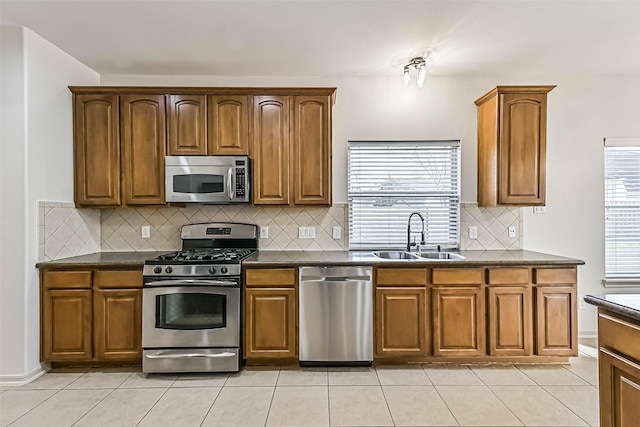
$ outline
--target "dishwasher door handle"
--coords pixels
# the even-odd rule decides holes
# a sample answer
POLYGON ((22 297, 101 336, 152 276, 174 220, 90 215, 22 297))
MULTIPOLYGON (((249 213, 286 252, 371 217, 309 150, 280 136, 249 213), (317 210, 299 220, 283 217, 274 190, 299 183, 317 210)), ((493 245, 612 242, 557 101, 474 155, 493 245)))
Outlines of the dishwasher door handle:
POLYGON ((356 281, 368 281, 372 279, 368 276, 351 276, 347 277, 341 276, 301 276, 300 281, 311 282, 333 282, 356 281))

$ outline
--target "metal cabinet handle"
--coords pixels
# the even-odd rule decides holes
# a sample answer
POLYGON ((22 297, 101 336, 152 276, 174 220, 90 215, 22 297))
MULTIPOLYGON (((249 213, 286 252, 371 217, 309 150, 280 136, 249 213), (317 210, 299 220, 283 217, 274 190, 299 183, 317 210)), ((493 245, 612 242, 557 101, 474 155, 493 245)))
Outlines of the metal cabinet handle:
POLYGON ((151 359, 168 359, 191 358, 199 357, 210 358, 221 358, 234 357, 236 353, 226 352, 216 354, 198 353, 172 354, 165 354, 158 352, 151 354, 146 354, 145 357, 151 359))

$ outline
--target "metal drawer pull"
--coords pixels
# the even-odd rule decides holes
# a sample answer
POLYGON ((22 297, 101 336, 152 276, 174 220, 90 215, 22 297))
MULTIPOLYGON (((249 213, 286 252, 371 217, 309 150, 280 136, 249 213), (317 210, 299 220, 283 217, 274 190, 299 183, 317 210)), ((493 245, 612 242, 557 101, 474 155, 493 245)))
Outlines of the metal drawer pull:
POLYGON ((168 359, 191 358, 197 357, 214 358, 221 358, 234 357, 236 353, 226 352, 215 354, 196 353, 176 354, 163 354, 158 352, 153 354, 146 354, 145 357, 151 359, 168 359))

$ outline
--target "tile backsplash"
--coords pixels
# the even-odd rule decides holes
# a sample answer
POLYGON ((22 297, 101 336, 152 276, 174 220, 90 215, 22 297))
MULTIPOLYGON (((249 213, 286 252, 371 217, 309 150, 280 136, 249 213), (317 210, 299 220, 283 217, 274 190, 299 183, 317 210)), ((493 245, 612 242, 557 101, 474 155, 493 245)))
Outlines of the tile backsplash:
POLYGON ((250 223, 268 227, 269 239, 259 239, 259 249, 264 250, 344 250, 349 248, 344 238, 347 210, 347 204, 336 204, 331 207, 303 208, 262 207, 247 205, 197 205, 184 208, 138 208, 106 209, 102 211, 102 251, 113 251, 175 250, 181 248, 180 229, 182 225, 190 223, 215 222, 231 222, 250 223), (298 239, 298 230, 300 226, 316 227, 316 239, 298 239), (150 239, 141 239, 140 228, 143 224, 150 226, 150 239), (336 226, 341 227, 343 239, 336 240, 332 239, 332 229, 336 226))
POLYGON ((74 203, 62 202, 39 201, 37 206, 38 210, 38 235, 39 261, 47 261, 101 251, 101 212, 97 209, 76 209, 74 203))
POLYGON ((460 248, 466 250, 503 250, 507 249, 516 250, 523 248, 523 219, 522 208, 501 207, 479 208, 476 203, 461 203, 460 248), (468 228, 472 226, 477 227, 477 239, 469 239, 468 228), (508 227, 516 227, 516 237, 508 237, 508 227))
MULTIPOLYGON (((252 223, 269 228, 269 238, 259 240, 260 250, 348 250, 348 204, 335 203, 332 207, 289 208, 242 205, 196 205, 183 208, 144 208, 76 209, 73 203, 40 201, 38 205, 39 215, 39 261, 46 261, 101 251, 169 251, 181 248, 180 229, 183 224, 207 222, 239 222, 252 223), (298 230, 300 226, 315 227, 316 239, 298 239, 298 230), (143 224, 150 227, 150 238, 144 239, 140 236, 143 224), (341 239, 332 239, 333 227, 341 227, 341 239)), ((478 208, 476 203, 461 203, 461 222, 460 249, 487 250, 522 249, 522 208, 478 208), (469 239, 467 231, 470 226, 478 227, 478 239, 469 239), (516 227, 518 237, 508 238, 507 229, 510 225, 516 227)))

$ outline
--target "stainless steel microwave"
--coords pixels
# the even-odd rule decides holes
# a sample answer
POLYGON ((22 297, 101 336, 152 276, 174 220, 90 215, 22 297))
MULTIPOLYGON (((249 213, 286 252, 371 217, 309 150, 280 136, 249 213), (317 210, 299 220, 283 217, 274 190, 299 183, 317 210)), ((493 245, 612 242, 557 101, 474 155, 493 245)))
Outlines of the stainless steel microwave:
POLYGON ((165 156, 165 165, 166 201, 178 203, 206 203, 213 204, 246 203, 250 201, 250 159, 246 156, 165 156))

